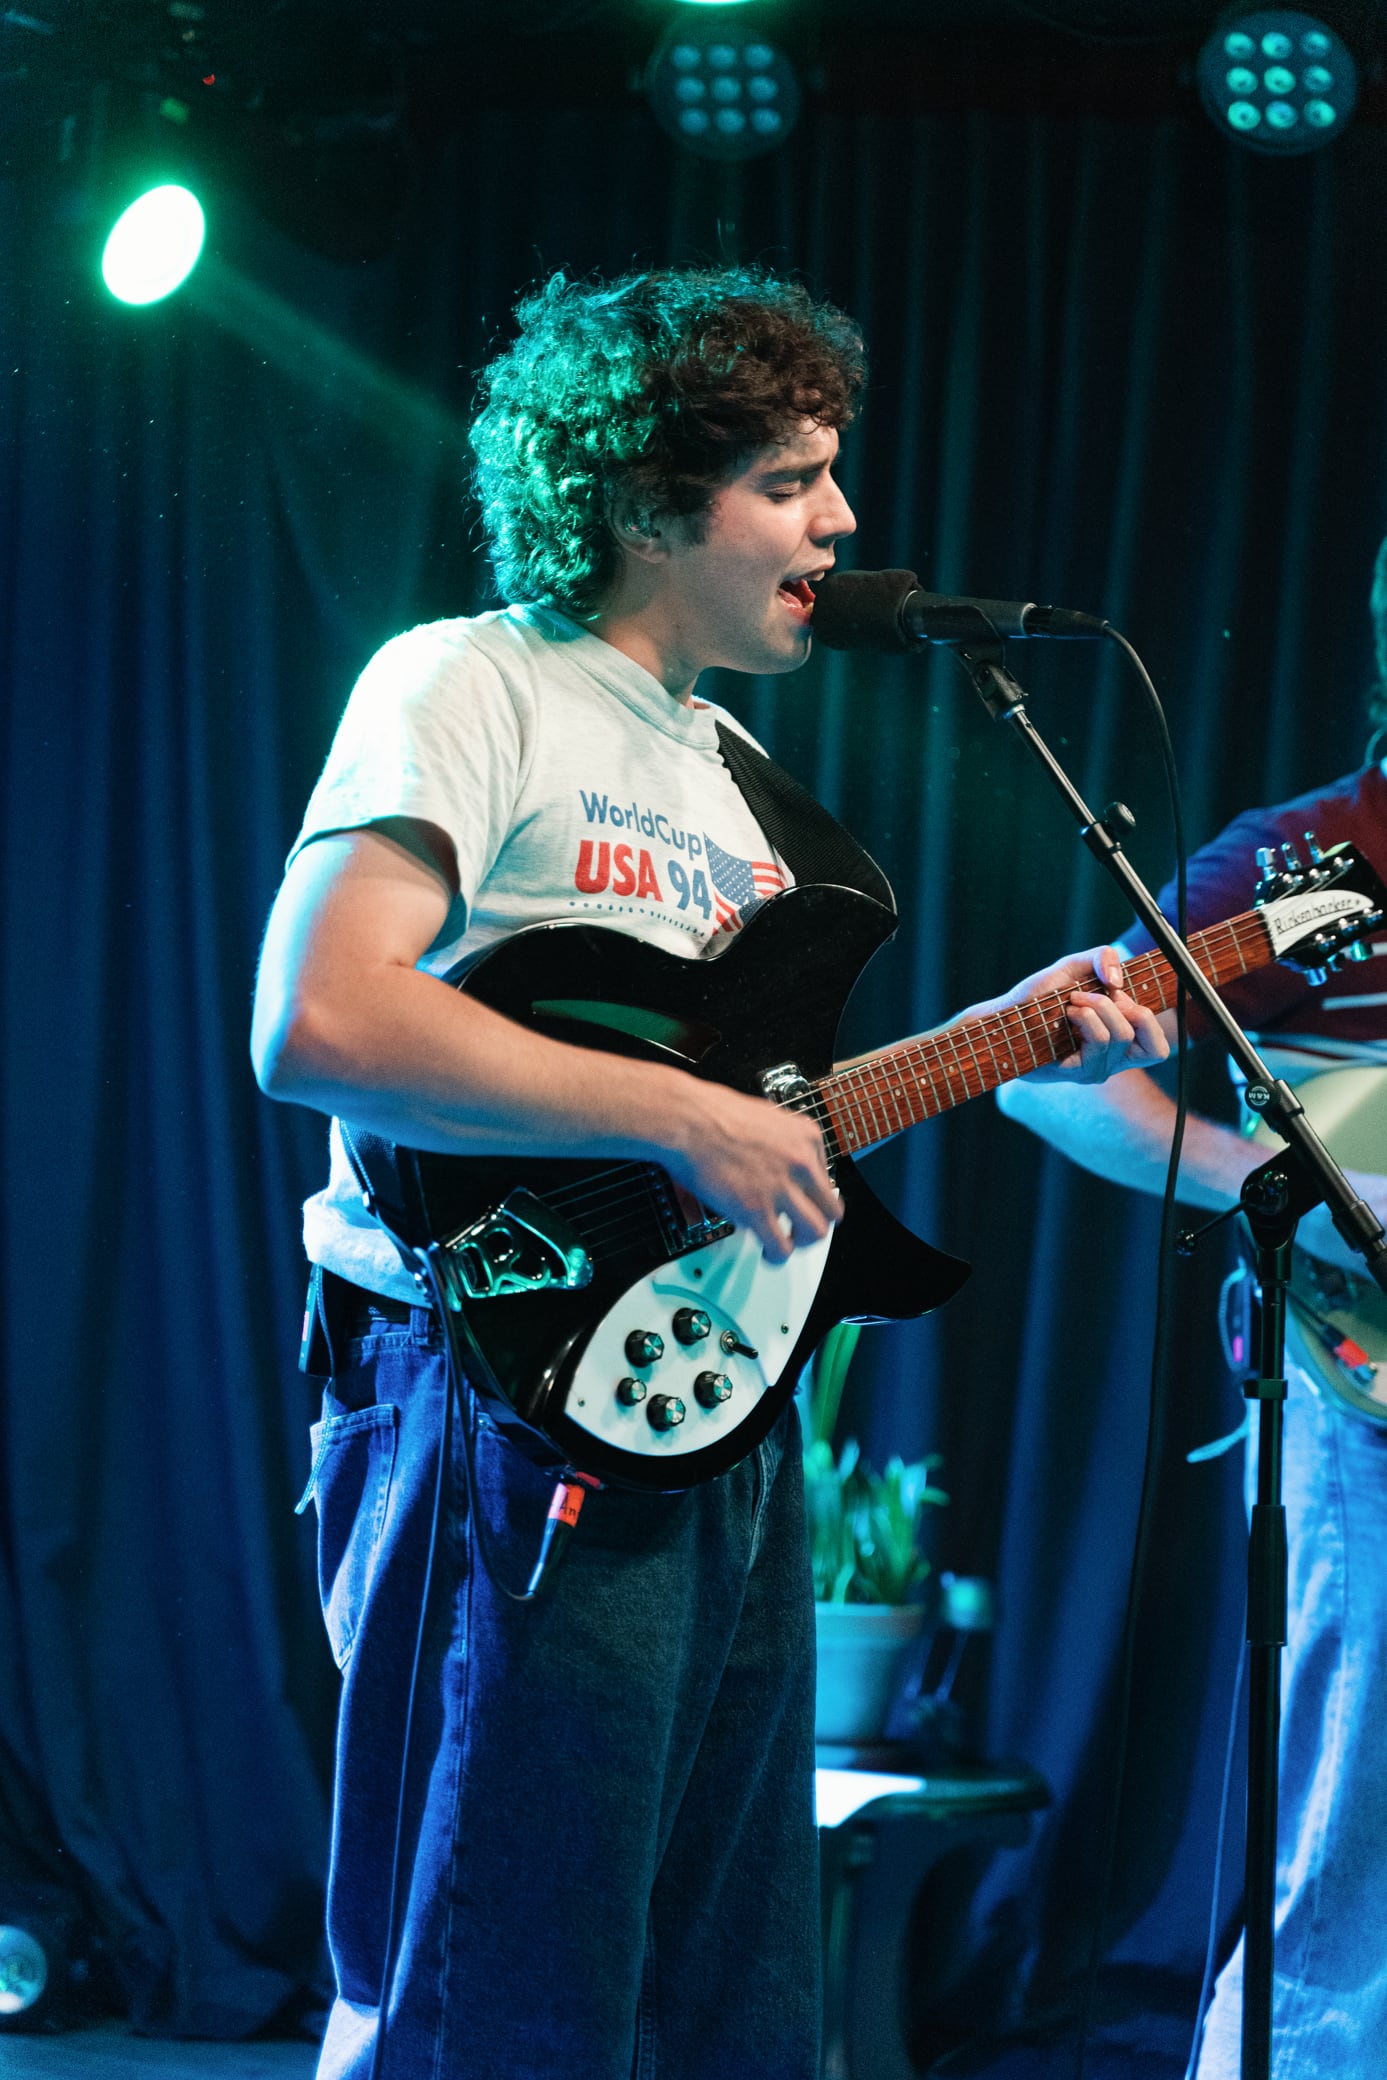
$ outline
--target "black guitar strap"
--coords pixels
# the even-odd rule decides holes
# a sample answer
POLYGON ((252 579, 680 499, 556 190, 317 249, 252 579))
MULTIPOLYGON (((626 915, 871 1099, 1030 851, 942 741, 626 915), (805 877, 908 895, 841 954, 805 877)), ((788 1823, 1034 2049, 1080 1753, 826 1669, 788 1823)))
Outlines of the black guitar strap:
MULTIPOLYGON (((762 830, 800 883, 826 883, 856 889, 895 913, 894 895, 885 875, 855 838, 783 768, 735 731, 718 722, 717 735, 722 759, 762 830)), ((340 1128, 347 1154, 373 1213, 396 1242, 412 1270, 408 1249, 424 1247, 433 1240, 416 1153, 342 1122, 340 1128)))
POLYGON ((794 874, 797 883, 824 883, 854 888, 895 912, 895 897, 884 873, 856 839, 790 774, 741 735, 720 722, 715 726, 722 760, 768 839, 794 874))

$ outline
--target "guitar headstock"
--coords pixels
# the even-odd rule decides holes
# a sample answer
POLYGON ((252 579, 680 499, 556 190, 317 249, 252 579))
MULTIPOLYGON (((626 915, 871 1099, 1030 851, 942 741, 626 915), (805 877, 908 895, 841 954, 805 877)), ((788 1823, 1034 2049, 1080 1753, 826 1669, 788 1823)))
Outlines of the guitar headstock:
POLYGON ((1293 844, 1259 848, 1257 860, 1261 875, 1254 900, 1270 937, 1275 959, 1301 969, 1315 985, 1347 961, 1360 961, 1370 957, 1369 935, 1387 920, 1387 890, 1373 868, 1350 844, 1342 843, 1322 853, 1312 833, 1306 831, 1307 864, 1303 864, 1293 844))

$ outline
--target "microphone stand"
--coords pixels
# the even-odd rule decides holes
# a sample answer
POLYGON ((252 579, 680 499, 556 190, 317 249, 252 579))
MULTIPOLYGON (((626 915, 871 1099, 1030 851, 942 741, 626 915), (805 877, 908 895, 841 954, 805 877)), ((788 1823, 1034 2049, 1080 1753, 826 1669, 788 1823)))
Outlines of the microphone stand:
POLYGON ((1259 1406, 1258 1484, 1249 1537, 1247 1638, 1250 1652, 1249 1731, 1241 2080, 1270 2080, 1276 1843, 1279 1790, 1280 1655, 1286 1639, 1287 1551, 1281 1480, 1285 1379, 1284 1334, 1292 1244, 1299 1217, 1320 1203, 1328 1204, 1334 1224, 1381 1290, 1387 1293, 1387 1234, 1320 1141, 1290 1086, 1272 1076, 1250 1041, 1198 967, 1122 850, 1119 834, 1133 827, 1130 812, 1116 803, 1100 818, 1093 814, 1029 719, 1023 689, 1007 669, 1002 642, 970 640, 949 645, 993 718, 1010 724, 1048 775, 1079 826, 1083 842, 1112 878, 1247 1078, 1246 1099, 1289 1145, 1245 1180, 1240 1202, 1253 1233, 1260 1290, 1257 1378, 1247 1380, 1243 1392, 1259 1406))

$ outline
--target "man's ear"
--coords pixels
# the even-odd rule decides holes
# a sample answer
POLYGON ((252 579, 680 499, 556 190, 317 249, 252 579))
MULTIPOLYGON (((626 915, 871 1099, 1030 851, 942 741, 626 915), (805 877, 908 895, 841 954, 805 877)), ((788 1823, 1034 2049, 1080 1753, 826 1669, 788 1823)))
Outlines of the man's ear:
POLYGON ((614 505, 608 522, 619 546, 636 559, 646 562, 663 561, 668 552, 666 536, 652 513, 627 500, 614 505))

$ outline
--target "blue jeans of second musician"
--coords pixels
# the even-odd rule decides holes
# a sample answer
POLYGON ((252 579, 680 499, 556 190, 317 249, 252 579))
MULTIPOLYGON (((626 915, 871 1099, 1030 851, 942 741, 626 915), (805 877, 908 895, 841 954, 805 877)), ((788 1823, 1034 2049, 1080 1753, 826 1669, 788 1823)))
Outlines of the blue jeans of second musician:
MULTIPOLYGON (((605 1490, 590 1497, 551 1591, 534 1606, 508 1604, 482 1569, 464 1500, 460 1424, 438 1537, 401 1830, 403 1929, 387 2012, 381 2080, 804 2080, 817 2072, 819 1945, 817 1855, 813 1821, 813 1620, 796 1419, 792 1408, 760 1449, 722 1479, 678 1497, 605 1490)), ((406 1325, 382 1323, 348 1347, 314 1438, 324 1616, 343 1675, 328 1924, 338 1990, 319 2064, 319 2080, 365 2080, 376 2033, 407 1696, 424 1578, 445 1390, 444 1364, 424 1310, 406 1325)), ((464 1393, 482 1508, 504 1578, 524 1586, 554 1482, 503 1440, 464 1393)))
MULTIPOLYGON (((1281 1764, 1273 2003, 1273 2080, 1377 2080, 1387 2066, 1387 1931, 1382 1914, 1387 1877, 1387 1770, 1383 1756, 1387 1702, 1387 1429, 1317 1398, 1303 1372, 1290 1363, 1283 1482, 1290 1556, 1288 1644, 1283 1657, 1281 1764)), ((1204 2034, 1197 2080, 1237 2080, 1240 2068, 1243 1949, 1241 1942, 1218 1982, 1204 2034)))

